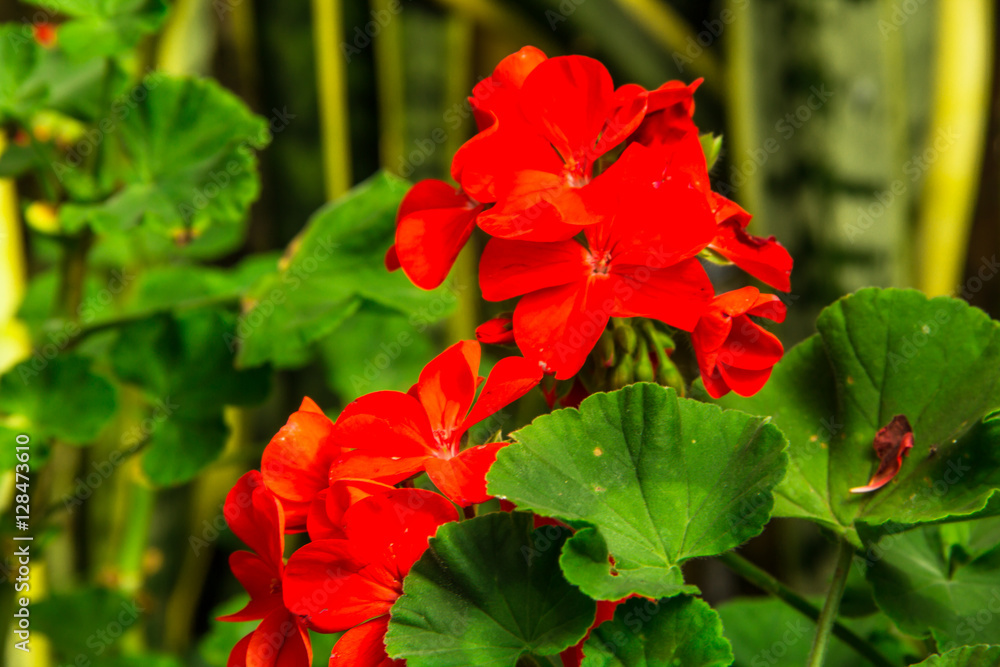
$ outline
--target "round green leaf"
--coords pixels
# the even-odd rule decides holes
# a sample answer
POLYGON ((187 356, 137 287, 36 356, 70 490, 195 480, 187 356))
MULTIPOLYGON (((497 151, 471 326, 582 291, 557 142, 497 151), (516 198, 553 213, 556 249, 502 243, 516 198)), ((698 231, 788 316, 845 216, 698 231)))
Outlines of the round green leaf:
POLYGON ((410 667, 510 667, 525 655, 553 656, 580 641, 596 617, 596 604, 562 578, 557 561, 560 547, 570 531, 549 525, 532 532, 532 518, 528 514, 498 512, 441 527, 423 557, 416 563, 404 581, 404 594, 393 606, 386 641, 388 653, 392 658, 405 659, 410 667))
POLYGON ((584 645, 583 667, 666 667, 676 665, 688 667, 728 667, 733 662, 733 654, 729 643, 722 635, 722 625, 716 612, 705 602, 697 598, 681 595, 656 603, 646 599, 633 599, 618 608, 613 619, 602 624, 594 631, 584 645))
POLYGON ((913 667, 1000 667, 1000 646, 977 645, 958 648, 941 655, 933 656, 913 667))
POLYGON ((250 290, 245 301, 247 306, 238 329, 240 365, 253 366, 269 361, 280 367, 298 367, 310 358, 313 345, 323 340, 366 304, 376 305, 382 310, 405 315, 414 333, 421 333, 433 322, 447 315, 453 308, 457 297, 445 287, 429 292, 415 288, 401 271, 387 272, 383 262, 385 252, 394 243, 396 211, 409 186, 403 179, 381 172, 354 188, 345 196, 319 210, 289 247, 285 257, 277 269, 261 278, 250 290))
POLYGON ((807 518, 829 526, 856 542, 855 521, 878 524, 890 521, 913 524, 972 514, 983 509, 1000 484, 1000 422, 987 418, 1000 404, 1000 325, 959 299, 944 297, 931 299, 916 290, 866 289, 838 301, 821 313, 817 323, 819 334, 794 347, 776 367, 767 386, 750 399, 729 394, 718 402, 723 406, 771 416, 789 439, 790 466, 788 476, 778 488, 775 515, 807 518), (851 494, 848 489, 865 484, 878 464, 872 445, 876 432, 900 413, 912 423, 915 445, 895 479, 883 488, 867 494, 851 494))
POLYGON ((70 231, 88 223, 101 233, 127 232, 140 225, 170 238, 191 235, 200 236, 213 226, 234 227, 244 224, 249 207, 260 191, 255 152, 271 140, 265 120, 251 113, 241 100, 212 81, 157 73, 144 78, 140 95, 133 93, 128 104, 122 103, 115 117, 115 132, 108 139, 117 141, 121 153, 102 180, 123 185, 108 199, 98 204, 67 204, 60 209, 60 222, 70 231))
POLYGON ((577 409, 557 410, 511 435, 515 442, 501 450, 488 476, 490 492, 544 516, 558 517, 581 529, 563 548, 562 563, 567 578, 596 599, 617 600, 634 593, 658 599, 697 589, 684 585, 679 564, 690 558, 720 554, 759 534, 768 520, 773 502, 771 491, 784 474, 787 463, 784 437, 768 420, 678 397, 673 390, 644 382, 612 393, 592 395, 577 409))
POLYGON ((0 380, 0 421, 6 421, 9 429, 28 434, 36 438, 53 438, 73 445, 88 445, 93 441, 115 413, 117 405, 115 388, 107 379, 92 372, 90 359, 69 353, 61 353, 48 360, 39 352, 35 357, 12 368, 0 380))
POLYGON ((903 630, 914 635, 934 635, 939 648, 946 649, 961 645, 984 643, 1000 643, 1000 535, 1000 519, 992 518, 965 523, 921 527, 902 532, 861 527, 861 535, 866 545, 858 563, 864 566, 877 604, 903 630))

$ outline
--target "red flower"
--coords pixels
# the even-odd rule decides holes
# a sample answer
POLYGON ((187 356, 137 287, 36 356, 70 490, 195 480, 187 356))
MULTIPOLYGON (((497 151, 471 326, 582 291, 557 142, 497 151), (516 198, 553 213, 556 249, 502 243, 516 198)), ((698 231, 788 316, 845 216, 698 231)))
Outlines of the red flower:
POLYGON ((548 147, 534 141, 525 146, 521 140, 530 130, 519 105, 519 93, 526 78, 538 65, 547 59, 544 53, 535 47, 527 46, 501 60, 491 76, 479 82, 473 89, 473 95, 469 100, 480 132, 456 151, 452 164, 452 176, 469 195, 482 202, 496 202, 494 162, 511 163, 523 156, 525 150, 534 150, 544 155, 548 147))
POLYGON ((523 295, 514 312, 515 339, 525 357, 541 362, 560 379, 567 379, 580 370, 611 317, 650 317, 688 331, 693 329, 714 293, 710 281, 695 256, 707 246, 715 233, 715 224, 706 199, 700 194, 690 174, 695 168, 675 158, 667 166, 660 151, 633 144, 604 176, 607 192, 601 192, 609 207, 601 222, 585 229, 586 246, 575 240, 545 243, 492 239, 487 245, 480 264, 480 285, 485 299, 497 302, 523 295))
POLYGON ((728 259, 745 271, 773 288, 786 292, 790 291, 790 276, 793 265, 792 258, 786 249, 772 236, 766 238, 753 236, 746 233, 745 229, 751 220, 751 215, 733 202, 715 193, 711 193, 713 200, 713 208, 718 224, 717 233, 709 247, 728 259))
POLYGON ((613 619, 617 607, 626 602, 630 598, 625 598, 615 601, 598 600, 597 604, 595 620, 583 638, 575 645, 566 649, 559 654, 562 661, 563 667, 581 667, 584 656, 584 645, 589 638, 593 630, 597 628, 605 622, 613 619))
POLYGON ((284 515, 280 504, 265 487, 260 472, 252 471, 243 475, 227 496, 224 508, 224 515, 233 533, 254 551, 235 551, 230 557, 230 566, 234 574, 250 595, 250 601, 242 611, 218 618, 223 621, 240 621, 261 620, 260 626, 237 643, 230 656, 227 667, 310 667, 312 658, 311 646, 305 621, 287 609, 282 598, 285 569, 282 555, 284 548, 284 515))
POLYGON ((776 295, 760 294, 756 288, 747 287, 720 295, 714 299, 708 312, 703 316, 692 334, 692 340, 705 388, 712 397, 718 398, 732 390, 743 396, 753 395, 764 385, 770 376, 773 366, 783 356, 783 346, 777 338, 754 322, 749 316, 760 316, 779 322, 784 320, 786 308, 776 295))
POLYGON ((330 468, 330 479, 365 478, 393 484, 425 470, 443 494, 461 506, 484 502, 491 497, 485 491, 485 475, 504 443, 491 443, 460 451, 461 439, 468 429, 525 394, 540 381, 541 371, 538 365, 519 357, 508 357, 496 363, 476 401, 476 390, 482 380, 478 375, 480 348, 478 342, 464 341, 452 346, 429 363, 409 392, 383 391, 365 395, 348 405, 336 422, 334 437, 339 446, 354 449, 340 456, 330 468))
POLYGON ((333 482, 328 489, 324 489, 314 498, 309 511, 307 523, 308 532, 311 540, 328 539, 345 539, 346 535, 343 528, 344 515, 353 504, 365 498, 392 490, 395 487, 379 482, 362 479, 338 479, 333 482))
POLYGON ((884 486, 896 476, 900 470, 905 457, 914 444, 912 428, 905 415, 896 415, 889 423, 878 431, 872 444, 879 459, 879 465, 866 486, 850 488, 850 493, 865 493, 874 491, 884 486))
POLYGON ((386 266, 390 271, 400 267, 414 284, 424 289, 433 289, 443 282, 474 229, 476 217, 484 207, 446 183, 438 180, 425 180, 414 185, 404 198, 398 211, 395 242, 386 255, 386 266))
POLYGON ((659 146, 676 143, 688 135, 692 135, 694 139, 698 140, 698 130, 693 121, 693 116, 695 105, 693 95, 704 79, 699 79, 687 85, 680 81, 670 81, 647 93, 647 109, 644 119, 629 140, 648 146, 659 146))
MULTIPOLYGON (((497 135, 516 149, 484 151, 478 160, 462 157, 462 174, 475 168, 491 173, 497 205, 478 216, 478 225, 492 236, 540 241, 568 240, 586 226, 597 222, 590 212, 593 203, 590 185, 594 181, 594 165, 598 158, 621 143, 640 124, 646 109, 646 92, 637 86, 625 86, 615 91, 610 75, 599 61, 580 56, 565 56, 545 60, 532 69, 525 79, 517 96, 524 123, 516 122, 516 137, 498 130, 497 135)), ((505 121, 501 117, 497 127, 502 127, 505 121)))
POLYGON ((305 618, 311 628, 326 633, 346 631, 332 651, 329 667, 386 667, 404 663, 389 660, 384 650, 384 636, 391 605, 402 593, 402 582, 409 570, 427 548, 428 540, 442 524, 459 519, 455 507, 438 494, 420 489, 392 489, 360 500, 350 506, 343 516, 344 539, 323 539, 309 543, 291 555, 285 571, 284 600, 289 609, 305 618))
POLYGON ((291 415, 287 422, 271 440, 264 451, 261 464, 263 479, 268 488, 280 501, 285 513, 286 531, 291 532, 301 532, 306 529, 307 518, 311 504, 316 495, 329 486, 329 469, 332 462, 342 451, 332 440, 333 423, 310 398, 305 398, 299 410, 291 415))
POLYGON ((477 340, 481 343, 503 345, 513 345, 515 342, 513 330, 513 313, 508 312, 491 319, 477 327, 475 332, 477 340))
POLYGON ((56 45, 57 37, 57 26, 47 22, 39 22, 33 26, 33 34, 35 39, 38 44, 46 48, 51 48, 56 45))

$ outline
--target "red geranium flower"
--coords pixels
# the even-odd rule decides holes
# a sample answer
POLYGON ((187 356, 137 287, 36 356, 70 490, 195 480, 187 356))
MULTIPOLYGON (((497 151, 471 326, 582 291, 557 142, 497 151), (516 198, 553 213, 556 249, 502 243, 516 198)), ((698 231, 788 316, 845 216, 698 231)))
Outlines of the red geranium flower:
POLYGON ((384 483, 362 479, 340 479, 334 481, 329 488, 322 491, 315 497, 311 505, 307 522, 308 532, 311 540, 330 539, 346 539, 343 524, 346 511, 357 502, 365 498, 392 490, 393 486, 384 483))
POLYGON ((508 357, 496 363, 476 401, 476 389, 483 380, 478 375, 480 347, 478 342, 464 341, 450 347, 425 367, 417 383, 408 392, 382 391, 363 396, 348 405, 336 422, 333 439, 343 448, 353 450, 340 456, 330 468, 330 480, 365 478, 393 484, 425 470, 443 494, 461 506, 484 502, 490 498, 485 489, 485 475, 504 443, 491 443, 460 451, 461 438, 469 428, 524 395, 541 380, 540 366, 519 357, 508 357))
POLYGON ((474 229, 476 217, 483 209, 483 205, 478 204, 460 191, 441 180, 425 180, 414 185, 404 198, 398 211, 395 242, 386 255, 386 266, 391 271, 401 267, 406 275, 415 285, 424 289, 433 289, 443 282, 474 229))
POLYGON ((332 440, 333 423, 311 399, 305 397, 298 411, 292 414, 287 422, 271 440, 264 451, 261 466, 264 481, 268 488, 281 502, 285 515, 285 527, 288 532, 301 532, 305 530, 310 506, 316 495, 329 486, 329 469, 332 462, 342 451, 332 440))
POLYGON ((548 57, 536 47, 527 46, 501 60, 490 77, 485 78, 474 87, 469 101, 480 132, 460 147, 453 158, 451 170, 452 176, 469 195, 482 202, 495 202, 497 198, 495 188, 495 160, 507 164, 523 158, 525 151, 535 151, 541 155, 547 154, 549 147, 535 141, 524 142, 524 137, 532 134, 520 107, 518 96, 526 77, 548 57))
POLYGON ((289 609, 305 618, 311 628, 326 633, 347 631, 334 647, 329 663, 330 667, 387 667, 405 664, 388 658, 384 646, 384 636, 392 604, 402 593, 402 582, 412 566, 426 550, 429 538, 434 535, 440 525, 459 519, 454 506, 438 494, 420 489, 394 489, 356 501, 344 513, 343 528, 346 539, 322 539, 306 545, 291 555, 285 571, 284 599, 289 609))
POLYGON ((497 302, 523 295, 514 312, 514 335, 524 356, 542 363, 560 379, 567 379, 579 371, 611 317, 650 317, 688 331, 693 329, 714 293, 709 278, 695 257, 714 237, 715 224, 706 199, 693 184, 689 166, 675 159, 666 165, 661 151, 633 144, 605 174, 609 208, 600 223, 585 229, 586 246, 575 240, 547 243, 492 239, 487 245, 480 264, 480 285, 485 299, 497 302))
POLYGON ((717 296, 691 335, 704 387, 712 397, 718 398, 732 390, 743 396, 753 395, 764 385, 770 376, 773 366, 783 356, 783 346, 777 338, 754 322, 749 316, 760 316, 779 322, 784 320, 787 309, 777 296, 761 293, 754 287, 747 287, 717 296))
POLYGON ((768 285, 783 292, 790 291, 790 276, 793 265, 793 259, 785 248, 772 236, 766 238, 749 235, 745 230, 752 216, 736 204, 716 193, 711 193, 713 200, 713 208, 718 224, 717 233, 709 247, 751 275, 768 285))
POLYGON ((599 61, 580 56, 563 56, 542 61, 525 78, 517 97, 525 123, 515 136, 502 136, 518 149, 484 153, 478 162, 466 156, 462 163, 463 173, 477 167, 482 171, 492 171, 497 205, 478 216, 478 224, 483 230, 496 237, 543 241, 567 240, 586 226, 597 221, 589 212, 594 203, 590 186, 594 178, 594 165, 598 158, 621 143, 641 122, 646 109, 646 92, 638 86, 625 86, 615 91, 610 75, 599 61))
POLYGON ((287 609, 282 598, 282 588, 285 576, 284 554, 284 516, 280 503, 265 487, 260 472, 252 471, 242 476, 227 496, 224 507, 224 515, 233 533, 254 551, 234 551, 229 560, 233 573, 250 595, 250 601, 242 611, 218 618, 223 621, 240 621, 261 620, 260 626, 237 643, 230 656, 227 667, 309 667, 312 659, 311 645, 305 620, 287 609))

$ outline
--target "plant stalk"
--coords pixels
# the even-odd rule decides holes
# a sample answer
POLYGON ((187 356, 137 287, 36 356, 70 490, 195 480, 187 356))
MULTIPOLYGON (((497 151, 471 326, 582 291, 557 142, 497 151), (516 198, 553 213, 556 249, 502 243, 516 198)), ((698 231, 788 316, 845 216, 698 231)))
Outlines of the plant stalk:
MULTIPOLYGON (((747 581, 780 600, 812 620, 817 621, 822 613, 803 596, 797 593, 768 573, 734 552, 728 552, 717 557, 724 565, 747 581)), ((893 667, 894 664, 878 652, 871 644, 848 628, 834 620, 832 634, 849 646, 857 653, 878 667, 893 667)))
POLYGON ((806 667, 822 667, 829 644, 832 629, 837 617, 852 562, 853 547, 843 538, 840 542, 837 562, 833 577, 824 605, 817 623, 817 633, 814 639, 806 667))

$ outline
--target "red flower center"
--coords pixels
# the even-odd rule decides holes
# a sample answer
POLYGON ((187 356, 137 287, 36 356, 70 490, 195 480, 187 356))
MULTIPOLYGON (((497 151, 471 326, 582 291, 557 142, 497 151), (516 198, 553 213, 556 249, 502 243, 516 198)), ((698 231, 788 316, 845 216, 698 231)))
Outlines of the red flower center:
POLYGON ((589 254, 589 262, 593 275, 607 275, 609 272, 611 264, 612 256, 610 252, 606 251, 600 254, 589 254))

